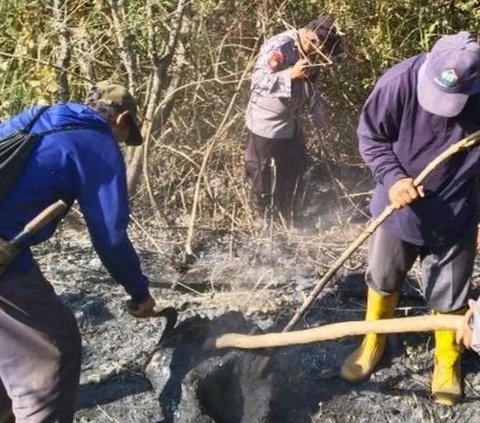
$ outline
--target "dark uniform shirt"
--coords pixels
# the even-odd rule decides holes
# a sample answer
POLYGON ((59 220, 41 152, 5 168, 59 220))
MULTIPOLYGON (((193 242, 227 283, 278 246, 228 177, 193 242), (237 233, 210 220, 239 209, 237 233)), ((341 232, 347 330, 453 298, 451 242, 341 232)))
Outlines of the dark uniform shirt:
POLYGON ((323 102, 317 89, 309 78, 292 80, 290 76, 291 68, 302 57, 299 50, 296 30, 289 30, 271 37, 261 47, 258 58, 252 73, 251 82, 251 95, 246 114, 246 126, 254 134, 270 139, 292 138, 297 128, 299 115, 304 106, 308 104, 315 122, 321 123, 324 116, 323 102))
MULTIPOLYGON (((446 118, 429 113, 420 106, 416 95, 417 73, 426 56, 421 53, 394 66, 383 75, 376 85, 363 108, 358 128, 359 146, 362 157, 371 170, 377 183, 370 207, 373 217, 377 217, 389 203, 388 191, 402 177, 416 177, 430 162, 451 145, 480 128, 480 95, 471 96, 462 113, 455 118, 446 118)), ((470 230, 478 221, 477 181, 480 162, 479 147, 457 154, 434 170, 423 183, 426 197, 397 211, 385 221, 382 227, 399 238, 416 245, 435 246, 444 245, 457 241, 466 230, 470 230)))

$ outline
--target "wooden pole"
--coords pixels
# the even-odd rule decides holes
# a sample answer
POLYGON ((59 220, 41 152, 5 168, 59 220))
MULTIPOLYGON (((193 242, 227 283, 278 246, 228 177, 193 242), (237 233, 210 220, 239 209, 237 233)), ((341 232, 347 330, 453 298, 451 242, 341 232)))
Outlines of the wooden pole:
POLYGON ((315 328, 284 333, 275 333, 260 335, 247 335, 231 333, 221 336, 212 342, 216 349, 226 348, 255 349, 308 344, 328 340, 332 340, 350 336, 362 335, 370 333, 388 334, 393 333, 422 332, 428 332, 438 330, 457 330, 462 324, 464 317, 456 315, 431 315, 369 321, 351 321, 331 324, 315 328))
MULTIPOLYGON (((367 239, 372 235, 375 231, 395 210, 394 205, 388 205, 382 213, 382 214, 372 221, 360 235, 331 266, 327 273, 323 276, 283 330, 283 332, 287 332, 294 326, 334 275, 343 264, 358 248, 367 239)), ((454 155, 479 144, 480 140, 480 131, 478 131, 452 145, 439 155, 431 162, 424 169, 414 180, 414 186, 418 187, 430 173, 442 163, 454 155)))

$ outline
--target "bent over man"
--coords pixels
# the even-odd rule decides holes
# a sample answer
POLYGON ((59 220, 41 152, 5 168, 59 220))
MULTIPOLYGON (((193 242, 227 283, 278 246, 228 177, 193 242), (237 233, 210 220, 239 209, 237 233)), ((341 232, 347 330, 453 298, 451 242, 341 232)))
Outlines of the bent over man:
MULTIPOLYGON (((370 206, 372 217, 376 217, 392 202, 399 210, 389 217, 370 239, 368 267, 366 273, 368 292, 366 320, 373 320, 392 317, 402 282, 417 258, 421 261, 423 293, 428 306, 437 314, 464 314, 475 257, 478 214, 478 175, 480 168, 480 148, 458 154, 434 170, 421 186, 415 187, 412 179, 419 174, 428 163, 454 143, 480 128, 480 46, 474 36, 466 31, 456 34, 443 37, 437 41, 430 53, 417 55, 392 67, 380 78, 365 104, 359 121, 358 132, 361 155, 372 171, 377 184, 370 206)), ((455 342, 455 331, 435 331, 435 349, 431 393, 436 402, 451 405, 461 397, 460 348, 455 342)), ((349 381, 359 381, 368 378, 384 353, 385 335, 368 334, 360 346, 346 361, 341 369, 342 376, 349 381)))
MULTIPOLYGON (((138 317, 148 317, 152 312, 155 303, 149 293, 148 281, 141 271, 139 259, 127 235, 129 214, 125 167, 118 142, 134 145, 141 144, 142 140, 136 121, 136 106, 133 98, 123 87, 103 82, 93 87, 85 105, 69 103, 42 108, 34 107, 0 124, 0 138, 18 129, 27 128, 36 133, 44 133, 31 152, 19 177, 8 194, 0 203, 0 237, 6 240, 12 239, 29 221, 48 205, 60 199, 70 205, 77 200, 87 225, 95 249, 111 276, 126 289, 132 300, 128 304, 130 313, 138 317)), ((40 271, 29 248, 25 248, 0 277, 0 411, 11 405, 16 423, 68 423, 73 421, 75 397, 79 382, 81 346, 80 336, 73 314, 64 306, 40 271)), ((59 219, 47 226, 34 237, 32 244, 44 241, 52 235, 59 219)))
POLYGON ((315 77, 318 73, 320 57, 335 56, 341 52, 340 37, 336 32, 333 19, 330 15, 322 15, 298 30, 292 29, 274 36, 266 41, 261 48, 251 79, 251 95, 246 112, 247 142, 245 154, 245 166, 246 176, 250 184, 253 206, 259 216, 263 217, 272 204, 285 220, 291 220, 295 212, 295 194, 302 190, 301 177, 306 168, 306 152, 299 117, 300 113, 305 106, 309 106, 316 124, 322 127, 325 117, 321 97, 314 84, 315 77), (274 162, 271 167, 272 158, 274 162))

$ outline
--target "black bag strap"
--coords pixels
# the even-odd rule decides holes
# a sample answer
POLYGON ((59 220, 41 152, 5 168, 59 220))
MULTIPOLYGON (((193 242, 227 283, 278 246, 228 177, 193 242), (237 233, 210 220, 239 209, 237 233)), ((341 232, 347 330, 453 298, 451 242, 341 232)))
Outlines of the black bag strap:
POLYGON ((6 136, 0 139, 0 203, 8 195, 22 171, 29 156, 40 138, 46 135, 57 132, 79 129, 98 129, 93 126, 71 125, 58 126, 45 131, 36 133, 31 131, 35 123, 39 118, 50 106, 44 106, 36 110, 33 116, 23 128, 12 132, 6 136))
MULTIPOLYGON (((85 125, 65 125, 63 126, 54 127, 48 130, 34 134, 37 138, 54 133, 64 131, 80 129, 98 129, 93 126, 85 125)), ((46 105, 41 107, 34 115, 28 123, 23 128, 22 132, 26 133, 30 133, 33 127, 36 122, 45 111, 51 107, 50 105, 46 105)))
POLYGON ((23 131, 28 133, 32 130, 33 126, 40 116, 49 108, 50 108, 50 105, 46 105, 48 106, 42 106, 37 112, 25 126, 23 129, 23 131))
POLYGON ((34 134, 38 137, 43 137, 43 136, 58 132, 73 130, 80 129, 96 129, 92 126, 84 125, 66 125, 62 126, 54 127, 48 130, 43 131, 43 132, 36 133, 34 134))

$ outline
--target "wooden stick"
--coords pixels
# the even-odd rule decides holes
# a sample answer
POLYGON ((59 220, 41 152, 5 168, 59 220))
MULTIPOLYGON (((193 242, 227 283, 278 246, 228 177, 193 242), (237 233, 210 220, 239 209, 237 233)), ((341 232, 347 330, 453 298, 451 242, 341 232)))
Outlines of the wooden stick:
POLYGON ((232 333, 221 336, 212 343, 218 349, 231 347, 245 349, 255 349, 307 344, 321 341, 337 339, 350 336, 362 335, 370 333, 388 334, 393 333, 422 332, 428 332, 438 330, 457 330, 463 322, 463 316, 453 315, 431 315, 369 321, 351 321, 331 324, 315 328, 284 333, 276 333, 260 335, 247 335, 232 333))
MULTIPOLYGON (((323 276, 283 330, 283 332, 287 332, 295 325, 326 285, 332 277, 343 264, 358 248, 365 240, 369 238, 382 223, 397 209, 391 204, 385 208, 380 216, 373 220, 359 236, 332 265, 325 275, 323 276)), ((478 131, 452 145, 428 164, 422 172, 415 178, 413 183, 415 187, 418 187, 430 173, 442 163, 454 155, 460 152, 470 148, 476 145, 480 142, 480 131, 478 131)))

